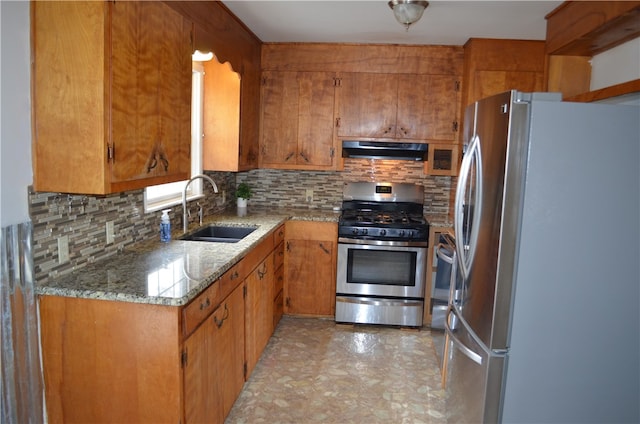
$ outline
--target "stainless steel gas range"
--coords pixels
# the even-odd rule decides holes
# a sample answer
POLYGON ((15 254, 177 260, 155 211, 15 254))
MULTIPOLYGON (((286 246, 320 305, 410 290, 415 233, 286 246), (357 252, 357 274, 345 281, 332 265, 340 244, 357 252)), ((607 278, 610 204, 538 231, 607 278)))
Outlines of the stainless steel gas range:
POLYGON ((346 184, 343 193, 342 210, 338 226, 338 245, 336 303, 336 322, 392 325, 417 327, 422 326, 423 318, 429 224, 423 216, 424 190, 420 184, 357 182, 346 184))

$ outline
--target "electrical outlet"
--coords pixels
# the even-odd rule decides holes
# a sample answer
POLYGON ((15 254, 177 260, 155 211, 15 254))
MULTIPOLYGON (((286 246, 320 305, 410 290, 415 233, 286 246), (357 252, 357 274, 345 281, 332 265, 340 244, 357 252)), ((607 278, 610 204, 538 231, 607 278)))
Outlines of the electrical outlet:
POLYGON ((113 243, 114 241, 115 236, 114 231, 114 223, 113 221, 109 221, 107 222, 106 223, 106 227, 105 231, 106 235, 106 243, 109 244, 113 243))
POLYGON ((313 200, 313 190, 311 189, 306 189, 305 194, 305 198, 307 203, 311 203, 313 200))
POLYGON ((63 264, 69 261, 69 241, 68 236, 65 235, 58 238, 58 260, 59 264, 63 264))

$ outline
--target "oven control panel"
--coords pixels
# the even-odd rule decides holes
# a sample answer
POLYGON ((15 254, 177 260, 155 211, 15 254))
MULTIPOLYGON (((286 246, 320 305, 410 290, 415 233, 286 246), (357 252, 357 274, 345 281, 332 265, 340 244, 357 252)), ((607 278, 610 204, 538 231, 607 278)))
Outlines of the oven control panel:
POLYGON ((424 229, 406 228, 386 228, 376 227, 354 226, 343 226, 339 227, 339 237, 355 238, 366 240, 368 239, 373 240, 415 241, 428 241, 428 227, 424 229))

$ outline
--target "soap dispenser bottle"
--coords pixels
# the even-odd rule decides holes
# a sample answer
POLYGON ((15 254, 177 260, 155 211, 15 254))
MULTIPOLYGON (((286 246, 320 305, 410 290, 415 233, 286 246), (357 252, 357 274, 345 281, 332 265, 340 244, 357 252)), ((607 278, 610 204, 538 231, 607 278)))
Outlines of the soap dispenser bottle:
POLYGON ((169 242, 171 239, 171 225, 168 213, 171 209, 166 209, 162 211, 160 227, 160 238, 161 242, 169 242))

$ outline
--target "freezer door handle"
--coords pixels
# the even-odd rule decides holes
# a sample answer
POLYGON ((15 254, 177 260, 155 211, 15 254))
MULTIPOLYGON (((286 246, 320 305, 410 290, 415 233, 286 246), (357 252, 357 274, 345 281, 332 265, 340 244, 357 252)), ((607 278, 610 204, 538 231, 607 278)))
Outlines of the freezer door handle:
POLYGON ((449 339, 458 347, 463 354, 473 361, 480 365, 482 365, 483 360, 482 357, 467 346, 460 340, 458 339, 451 328, 450 321, 452 316, 461 321, 462 325, 466 324, 461 318, 458 314, 453 306, 448 307, 447 315, 445 321, 445 330, 447 334, 449 339))

